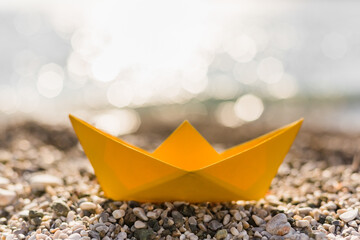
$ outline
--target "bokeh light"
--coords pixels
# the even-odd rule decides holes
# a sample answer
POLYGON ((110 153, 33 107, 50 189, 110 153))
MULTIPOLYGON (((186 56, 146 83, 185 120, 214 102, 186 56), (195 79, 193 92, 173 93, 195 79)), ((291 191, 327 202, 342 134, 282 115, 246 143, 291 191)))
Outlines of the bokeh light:
POLYGON ((61 67, 60 66, 53 63, 52 63, 42 66, 41 68, 38 76, 37 85, 38 92, 43 96, 47 98, 53 98, 59 95, 61 92, 63 88, 64 77, 64 73, 61 67))
POLYGON ((141 122, 139 117, 136 111, 128 109, 123 109, 119 110, 114 110, 105 112, 95 116, 92 121, 94 122, 96 127, 112 135, 117 136, 131 133, 136 131, 139 127, 141 122))
POLYGON ((265 82, 270 84, 278 82, 281 78, 284 72, 283 65, 281 61, 273 57, 269 57, 262 59, 259 64, 257 70, 257 72, 259 79, 265 82))
POLYGON ((264 110, 264 106, 262 100, 258 97, 252 94, 246 94, 237 99, 235 105, 234 104, 234 109, 236 116, 245 121, 249 122, 257 120, 262 114, 264 110))
POLYGON ((242 120, 236 115, 235 110, 235 103, 231 101, 227 101, 220 104, 219 105, 216 110, 215 113, 216 120, 221 124, 227 127, 232 127, 232 128, 241 126, 244 122, 244 120, 242 120))
POLYGON ((281 80, 276 83, 272 84, 271 83, 268 87, 269 92, 275 97, 280 99, 284 99, 288 98, 293 97, 297 94, 298 90, 298 85, 296 79, 292 76, 288 74, 284 74, 281 80))

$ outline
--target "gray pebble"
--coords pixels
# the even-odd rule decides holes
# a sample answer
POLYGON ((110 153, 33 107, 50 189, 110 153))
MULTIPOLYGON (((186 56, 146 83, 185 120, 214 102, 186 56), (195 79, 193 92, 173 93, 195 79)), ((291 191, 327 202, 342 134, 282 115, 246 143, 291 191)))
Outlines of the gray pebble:
POLYGON ((209 224, 208 226, 211 230, 215 231, 222 227, 223 226, 220 222, 216 220, 212 220, 209 224))

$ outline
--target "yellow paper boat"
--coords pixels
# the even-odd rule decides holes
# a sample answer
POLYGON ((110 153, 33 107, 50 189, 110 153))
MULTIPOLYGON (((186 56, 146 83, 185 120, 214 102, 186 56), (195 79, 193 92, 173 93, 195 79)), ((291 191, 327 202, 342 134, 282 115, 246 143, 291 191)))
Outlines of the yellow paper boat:
POLYGON ((221 153, 216 152, 212 146, 204 139, 188 121, 184 122, 152 153, 131 145, 94 127, 87 123, 75 117, 70 115, 71 122, 81 144, 94 169, 98 180, 106 196, 115 200, 131 200, 156 202, 182 200, 189 202, 247 200, 253 200, 264 197, 279 167, 290 148, 301 126, 303 119, 255 139, 227 150, 221 153))

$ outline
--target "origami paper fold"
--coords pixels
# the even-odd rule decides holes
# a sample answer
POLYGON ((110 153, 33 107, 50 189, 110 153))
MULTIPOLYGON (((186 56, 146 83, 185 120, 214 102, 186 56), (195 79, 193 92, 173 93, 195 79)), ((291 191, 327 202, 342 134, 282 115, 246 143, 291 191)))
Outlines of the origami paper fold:
POLYGON ((250 200, 259 199, 265 195, 279 167, 292 144, 301 126, 303 119, 300 120, 250 141, 219 153, 206 141, 188 121, 182 123, 153 153, 148 152, 110 135, 71 115, 70 117, 71 122, 85 153, 91 162, 98 180, 106 196, 115 200, 132 200, 157 202, 179 200, 191 202, 213 201, 250 200))

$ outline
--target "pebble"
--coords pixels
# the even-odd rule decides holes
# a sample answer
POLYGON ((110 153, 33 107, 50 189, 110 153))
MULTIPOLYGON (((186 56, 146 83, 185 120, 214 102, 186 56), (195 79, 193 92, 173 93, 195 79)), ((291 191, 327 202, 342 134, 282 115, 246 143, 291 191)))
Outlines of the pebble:
POLYGON ((299 220, 296 222, 296 226, 302 228, 308 227, 310 225, 309 221, 305 220, 299 220))
POLYGON ((300 214, 305 215, 309 214, 312 210, 312 208, 308 207, 302 207, 304 208, 299 208, 298 210, 300 214))
POLYGON ((65 218, 70 210, 69 206, 64 202, 60 200, 58 200, 54 201, 51 205, 51 207, 58 216, 65 216, 65 218))
POLYGON ((79 240, 81 237, 81 235, 77 233, 75 233, 71 234, 68 238, 69 239, 75 240, 79 240))
POLYGON ((139 229, 146 228, 146 224, 143 222, 139 220, 137 220, 134 224, 135 228, 139 229))
POLYGON ((10 180, 6 178, 0 176, 0 187, 6 187, 10 184, 10 180))
POLYGON ((258 238, 262 238, 262 236, 257 230, 254 234, 254 237, 258 238))
POLYGON ((265 221, 263 219, 255 215, 252 215, 252 218, 258 227, 259 226, 265 221))
POLYGON ((228 214, 226 215, 225 216, 223 220, 223 225, 227 225, 230 221, 231 216, 228 214))
POLYGON ((53 175, 45 174, 39 174, 33 176, 29 179, 30 185, 34 190, 44 190, 46 186, 50 186, 54 187, 57 186, 61 186, 63 183, 63 181, 59 178, 53 175))
POLYGON ((210 222, 212 219, 213 218, 209 215, 204 215, 203 220, 205 223, 210 222))
POLYGON ((146 216, 144 211, 143 209, 139 207, 135 207, 133 210, 134 215, 138 217, 139 218, 144 221, 148 221, 148 217, 146 216))
POLYGON ((147 217, 151 219, 155 219, 159 218, 159 215, 155 212, 150 211, 148 212, 147 213, 147 217))
POLYGON ((193 216, 191 217, 189 217, 188 222, 189 224, 193 225, 197 225, 197 222, 195 217, 193 216))
POLYGON ((121 209, 113 211, 112 215, 115 219, 119 219, 125 216, 125 211, 121 209))
MULTIPOLYGON (((182 226, 184 222, 183 216, 180 212, 176 211, 172 211, 172 213, 171 214, 174 220, 175 224, 178 228, 182 226)), ((189 223, 192 224, 194 223, 191 223, 190 222, 191 221, 190 218, 189 219, 189 223)), ((196 221, 195 219, 195 224, 197 224, 196 221)))
POLYGON ((89 210, 87 211, 91 210, 95 210, 97 206, 95 206, 97 205, 91 202, 82 202, 79 207, 80 207, 81 210, 89 210))
POLYGON ((4 206, 8 205, 14 201, 16 197, 16 193, 13 191, 8 190, 0 188, 0 206, 4 206))
POLYGON ((343 213, 338 217, 345 222, 348 222, 354 220, 358 215, 358 209, 353 209, 349 210, 343 213))
POLYGON ((231 226, 230 231, 233 236, 235 236, 239 235, 239 231, 234 227, 232 227, 231 226))
POLYGON ((236 211, 233 216, 235 217, 233 218, 237 221, 240 221, 242 219, 241 215, 239 211, 236 211))
POLYGON ((224 229, 217 231, 217 233, 215 234, 215 238, 218 239, 223 239, 227 237, 227 230, 225 229, 224 229))
POLYGON ((290 232, 291 228, 291 226, 287 219, 286 215, 282 213, 279 213, 270 219, 270 220, 266 225, 266 231, 270 233, 270 234, 283 236, 284 235, 290 232))
POLYGON ((215 231, 222 227, 223 226, 220 222, 216 220, 212 220, 209 224, 208 226, 211 230, 215 231))

